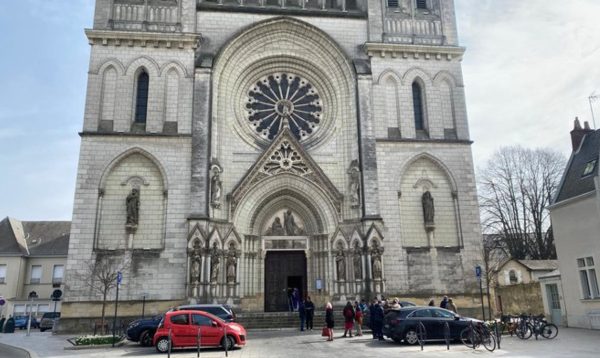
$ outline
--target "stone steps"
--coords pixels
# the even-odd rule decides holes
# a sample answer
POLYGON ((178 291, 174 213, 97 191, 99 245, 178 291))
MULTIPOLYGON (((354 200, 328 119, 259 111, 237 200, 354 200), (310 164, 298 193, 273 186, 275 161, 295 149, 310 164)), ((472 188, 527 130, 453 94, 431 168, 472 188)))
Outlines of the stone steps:
MULTIPOLYGON (((293 328, 299 328, 300 324, 299 316, 297 312, 243 312, 236 315, 236 321, 242 325, 247 329, 270 329, 293 328)), ((313 320, 315 329, 319 329, 325 325, 325 312, 316 312, 313 320)), ((341 324, 342 320, 341 312, 337 313, 334 313, 334 320, 340 324, 341 324)))

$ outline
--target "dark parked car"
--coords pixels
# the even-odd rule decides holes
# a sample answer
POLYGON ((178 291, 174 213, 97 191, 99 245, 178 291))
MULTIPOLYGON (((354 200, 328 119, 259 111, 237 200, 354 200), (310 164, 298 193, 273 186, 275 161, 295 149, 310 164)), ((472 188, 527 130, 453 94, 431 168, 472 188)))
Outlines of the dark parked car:
POLYGON ((158 326, 160 322, 163 318, 165 314, 161 314, 150 318, 140 319, 131 322, 128 326, 126 332, 127 339, 134 342, 139 342, 143 346, 151 346, 154 335, 158 326))
MULTIPOLYGON (((22 330, 27 328, 27 324, 28 322, 29 316, 16 316, 14 317, 15 323, 15 329, 20 329, 22 330)), ((38 328, 39 324, 35 317, 31 316, 31 328, 38 328)))
POLYGON ((207 312, 216 316, 227 322, 231 322, 235 321, 236 316, 232 309, 229 305, 221 304, 195 304, 193 305, 185 305, 177 307, 177 310, 198 310, 202 311, 207 312))
POLYGON ((46 312, 42 317, 42 318, 39 324, 39 328, 41 332, 43 332, 49 329, 53 329, 54 324, 60 317, 60 312, 46 312))
MULTIPOLYGON (((370 328, 370 310, 367 308, 366 312, 363 313, 363 326, 370 328)), ((402 308, 407 307, 413 307, 417 305, 412 302, 408 301, 399 301, 399 303, 402 308)), ((384 310, 384 314, 386 314, 389 312, 389 308, 388 310, 384 310)), ((369 304, 368 307, 370 306, 369 304)))
POLYGON ((384 319, 383 335, 398 343, 402 341, 408 344, 418 344, 417 329, 417 325, 422 322, 426 331, 426 341, 441 341, 445 340, 444 331, 446 321, 450 329, 450 340, 459 340, 461 331, 468 326, 471 321, 478 322, 482 322, 471 318, 461 317, 453 312, 445 309, 434 307, 409 307, 396 310, 390 310, 384 319))

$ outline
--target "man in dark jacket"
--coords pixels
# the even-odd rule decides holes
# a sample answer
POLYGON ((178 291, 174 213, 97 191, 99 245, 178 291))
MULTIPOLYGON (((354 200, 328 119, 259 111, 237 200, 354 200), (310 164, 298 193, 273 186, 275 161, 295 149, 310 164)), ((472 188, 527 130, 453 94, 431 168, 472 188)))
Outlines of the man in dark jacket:
POLYGON ((300 330, 303 331, 304 331, 306 316, 305 302, 304 300, 300 300, 298 304, 298 310, 300 321, 300 330))
POLYGON ((15 329, 15 321, 13 317, 11 316, 9 316, 9 317, 5 324, 4 323, 3 332, 6 333, 14 333, 15 329))
POLYGON ((384 312, 383 308, 376 299, 375 299, 369 309, 370 311, 370 321, 373 337, 375 339, 384 340, 382 330, 383 326, 384 312))
POLYGON ((311 300, 310 296, 308 296, 304 304, 305 309, 306 313, 306 329, 308 330, 312 330, 313 328, 313 324, 314 312, 315 308, 314 304, 311 300))
POLYGON ((448 297, 446 296, 444 296, 443 299, 440 304, 440 307, 446 309, 448 308, 448 297))

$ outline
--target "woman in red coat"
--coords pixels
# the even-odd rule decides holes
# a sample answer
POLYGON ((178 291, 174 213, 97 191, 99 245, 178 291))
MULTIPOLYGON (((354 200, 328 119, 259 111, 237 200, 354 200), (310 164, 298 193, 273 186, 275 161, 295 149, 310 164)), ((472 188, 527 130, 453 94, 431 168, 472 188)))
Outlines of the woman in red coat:
POLYGON ((342 337, 346 337, 348 332, 350 337, 352 337, 352 333, 354 322, 355 316, 355 312, 351 302, 349 301, 348 300, 347 304, 343 310, 343 315, 345 320, 344 333, 342 337))

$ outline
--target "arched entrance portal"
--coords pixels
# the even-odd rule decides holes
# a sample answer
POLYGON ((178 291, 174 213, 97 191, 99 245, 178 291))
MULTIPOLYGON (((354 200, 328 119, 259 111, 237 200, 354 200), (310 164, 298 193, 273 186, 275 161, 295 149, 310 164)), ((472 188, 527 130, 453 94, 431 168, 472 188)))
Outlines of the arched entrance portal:
POLYGON ((304 251, 290 250, 271 250, 266 253, 265 264, 265 293, 264 308, 265 312, 284 311, 291 310, 295 305, 297 308, 297 300, 305 295, 307 291, 307 259, 304 251))

